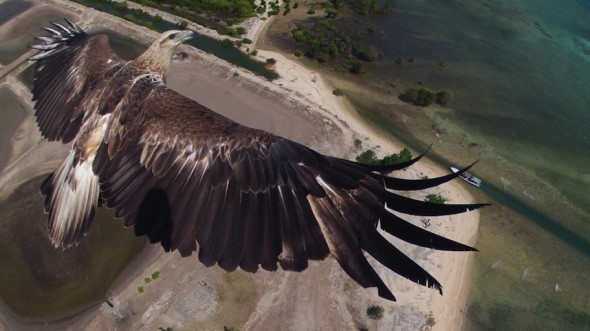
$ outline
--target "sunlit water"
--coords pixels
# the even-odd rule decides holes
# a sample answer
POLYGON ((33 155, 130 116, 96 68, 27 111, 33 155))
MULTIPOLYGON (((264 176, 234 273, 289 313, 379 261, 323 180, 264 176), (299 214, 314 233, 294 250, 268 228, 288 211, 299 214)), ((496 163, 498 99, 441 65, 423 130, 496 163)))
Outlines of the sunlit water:
POLYGON ((392 107, 388 100, 368 101, 357 95, 356 101, 366 116, 410 145, 419 147, 432 142, 437 161, 465 164, 476 159, 481 159, 474 171, 484 180, 484 188, 473 191, 477 199, 491 201, 496 205, 482 211, 474 287, 463 325, 469 329, 557 329, 570 330, 590 329, 590 303, 588 299, 590 266, 590 139, 590 8, 588 1, 449 1, 445 0, 421 1, 400 0, 395 3, 395 15, 377 19, 377 32, 367 36, 383 54, 382 59, 366 72, 363 80, 374 82, 374 87, 391 91, 393 98, 409 86, 449 91, 453 97, 447 109, 424 110, 392 107), (401 56, 401 65, 393 63, 401 56))

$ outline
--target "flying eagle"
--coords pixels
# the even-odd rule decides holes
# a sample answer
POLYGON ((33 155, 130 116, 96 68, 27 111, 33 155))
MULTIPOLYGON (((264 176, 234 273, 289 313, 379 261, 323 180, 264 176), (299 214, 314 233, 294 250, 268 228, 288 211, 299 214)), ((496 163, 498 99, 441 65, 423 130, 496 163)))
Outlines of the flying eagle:
POLYGON ((438 281, 384 238, 377 230, 378 224, 385 231, 409 243, 439 250, 470 251, 475 249, 432 233, 411 224, 391 213, 389 209, 410 215, 433 216, 455 214, 479 208, 485 204, 434 204, 405 197, 390 190, 419 190, 439 185, 458 176, 462 172, 432 179, 410 180, 391 177, 385 174, 410 166, 422 156, 398 165, 369 165, 324 155, 293 141, 264 131, 243 126, 168 88, 165 81, 173 49, 195 34, 190 30, 164 32, 142 55, 131 61, 122 61, 111 49, 106 35, 88 35, 79 26, 67 20, 67 24, 51 23, 48 36, 38 37, 40 44, 30 46, 41 51, 30 59, 35 61, 33 96, 35 113, 41 133, 48 140, 72 145, 66 160, 42 184, 50 239, 56 247, 66 247, 77 244, 89 230, 100 198, 139 236, 146 235, 151 243, 160 243, 166 252, 178 250, 183 257, 198 251, 199 260, 206 266, 218 265, 229 272, 239 268, 251 272, 262 269, 300 271, 307 269, 309 260, 323 260, 329 255, 333 256, 348 275, 363 287, 377 287, 379 296, 391 300, 396 299, 365 258, 364 251, 388 268, 413 282, 443 291, 438 281))

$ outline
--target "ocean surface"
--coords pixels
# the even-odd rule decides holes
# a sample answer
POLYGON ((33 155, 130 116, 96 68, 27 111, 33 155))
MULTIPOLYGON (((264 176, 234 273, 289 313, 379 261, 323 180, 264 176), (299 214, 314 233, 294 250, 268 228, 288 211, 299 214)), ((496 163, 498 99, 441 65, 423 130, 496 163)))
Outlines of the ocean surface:
POLYGON ((504 1, 396 0, 394 15, 370 19, 376 26, 376 32, 366 37, 384 55, 364 75, 363 82, 392 94, 392 100, 407 87, 423 87, 435 91, 446 90, 453 96, 447 108, 428 110, 395 107, 386 100, 374 100, 358 95, 352 97, 365 117, 413 148, 433 144, 433 158, 441 163, 465 165, 479 159, 473 171, 485 181, 482 189, 470 189, 478 201, 492 202, 494 206, 482 210, 474 283, 468 307, 463 311, 463 328, 470 330, 590 330, 590 188, 590 14, 590 1, 562 0, 535 1, 527 0, 504 1), (401 64, 394 63, 400 57, 401 64))

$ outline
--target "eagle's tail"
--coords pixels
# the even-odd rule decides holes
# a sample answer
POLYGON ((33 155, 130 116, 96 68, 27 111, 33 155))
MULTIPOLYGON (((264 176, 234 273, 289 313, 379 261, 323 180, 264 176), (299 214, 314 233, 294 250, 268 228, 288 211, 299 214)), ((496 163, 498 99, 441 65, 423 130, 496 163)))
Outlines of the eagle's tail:
POLYGON ((49 214, 48 221, 49 236, 55 247, 67 247, 78 244, 82 238, 88 231, 94 217, 99 197, 99 186, 98 177, 94 174, 91 163, 77 160, 73 150, 56 171, 47 178, 41 185, 41 191, 45 196, 45 211, 49 214))

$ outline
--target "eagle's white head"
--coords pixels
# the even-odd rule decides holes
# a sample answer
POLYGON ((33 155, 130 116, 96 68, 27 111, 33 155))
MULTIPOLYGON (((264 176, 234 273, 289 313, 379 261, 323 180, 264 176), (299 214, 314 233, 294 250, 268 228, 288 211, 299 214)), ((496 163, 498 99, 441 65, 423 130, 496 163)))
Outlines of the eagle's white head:
POLYGON ((162 33, 141 56, 136 59, 137 63, 152 72, 160 74, 163 78, 166 76, 172 55, 177 46, 194 37, 195 33, 191 30, 170 30, 162 33))

